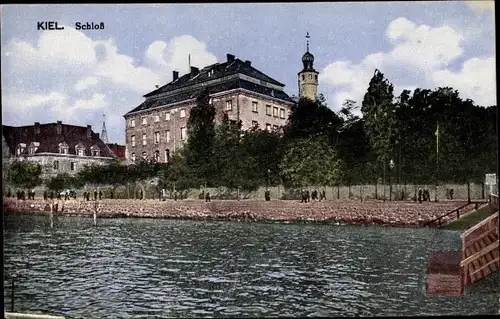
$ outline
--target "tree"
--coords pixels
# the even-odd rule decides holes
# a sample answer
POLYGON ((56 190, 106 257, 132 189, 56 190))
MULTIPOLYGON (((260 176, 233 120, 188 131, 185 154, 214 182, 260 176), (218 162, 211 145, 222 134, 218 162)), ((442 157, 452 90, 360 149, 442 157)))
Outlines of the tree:
POLYGON ((384 186, 384 194, 385 192, 385 179, 386 165, 388 161, 393 155, 394 149, 398 142, 399 134, 397 130, 396 114, 396 110, 394 102, 393 86, 384 76, 380 71, 376 70, 371 80, 366 94, 364 96, 361 109, 363 115, 366 133, 368 136, 373 149, 377 156, 378 161, 382 163, 384 186))
POLYGON ((189 168, 192 172, 192 176, 197 179, 197 183, 210 181, 214 175, 213 158, 214 150, 213 150, 215 139, 215 107, 210 103, 210 99, 208 91, 204 90, 197 99, 196 105, 191 110, 187 125, 188 133, 189 138, 185 147, 186 162, 189 168))
POLYGON ((14 161, 10 167, 10 171, 9 178, 10 182, 16 187, 27 189, 32 189, 37 186, 42 184, 42 177, 41 179, 42 171, 42 167, 40 164, 27 162, 23 161, 14 161))
POLYGON ((293 187, 301 187, 317 185, 328 186, 339 185, 342 179, 343 171, 343 163, 337 153, 329 144, 326 138, 309 137, 304 139, 299 139, 288 145, 286 149, 282 162, 280 163, 281 173, 286 185, 293 187))
POLYGON ((50 190, 54 191, 57 195, 58 194, 63 190, 68 188, 72 188, 75 182, 75 180, 73 177, 66 173, 62 173, 50 178, 46 181, 46 187, 50 190))
POLYGON ((312 136, 318 136, 323 135, 329 138, 331 143, 337 142, 338 131, 341 126, 342 121, 332 110, 327 107, 324 97, 321 94, 319 98, 315 101, 302 97, 299 101, 297 105, 292 106, 291 112, 286 125, 284 128, 284 138, 288 141, 301 138, 306 138, 312 136))

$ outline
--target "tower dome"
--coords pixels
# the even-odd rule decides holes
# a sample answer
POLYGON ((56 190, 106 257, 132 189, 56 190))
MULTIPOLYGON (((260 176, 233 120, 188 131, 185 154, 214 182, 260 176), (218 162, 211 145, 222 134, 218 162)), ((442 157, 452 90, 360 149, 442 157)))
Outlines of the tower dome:
POLYGON ((305 62, 314 62, 314 55, 309 52, 306 52, 302 57, 302 61, 305 62))

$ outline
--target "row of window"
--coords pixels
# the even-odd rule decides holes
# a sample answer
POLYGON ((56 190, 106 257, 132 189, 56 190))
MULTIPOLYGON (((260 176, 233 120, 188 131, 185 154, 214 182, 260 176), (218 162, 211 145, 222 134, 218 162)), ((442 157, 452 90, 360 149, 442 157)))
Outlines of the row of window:
MULTIPOLYGON (((302 74, 302 80, 305 80, 305 76, 306 75, 302 74)), ((309 74, 309 79, 312 79, 312 74, 309 74)), ((318 75, 315 75, 315 80, 318 80, 318 75)))
MULTIPOLYGON (((58 162, 57 160, 53 162, 53 169, 55 170, 59 170, 59 160, 58 162)), ((75 162, 71 162, 70 165, 70 169, 71 171, 75 171, 76 169, 76 164, 75 162)))
MULTIPOLYGON (((284 126, 272 125, 270 123, 266 123, 266 129, 267 131, 271 131, 271 127, 274 131, 282 130, 284 126)), ((258 128, 259 126, 259 125, 258 121, 252 121, 252 128, 258 128)))
MULTIPOLYGON (((266 115, 270 116, 279 117, 282 119, 285 119, 285 108, 272 107, 271 105, 266 105, 266 115)), ((226 100, 226 111, 233 111, 233 105, 232 100, 226 100)), ((172 110, 165 113, 165 120, 168 121, 171 119, 171 113, 175 114, 178 110, 172 110)), ((253 100, 252 105, 252 112, 258 113, 258 102, 253 100)), ((156 113, 153 117, 154 122, 156 123, 160 121, 160 115, 156 113)), ((148 122, 148 117, 143 115, 142 120, 142 124, 147 126, 148 122)), ((185 109, 181 109, 179 113, 180 113, 180 118, 184 118, 186 115, 185 109)), ((134 127, 136 126, 135 119, 130 119, 129 126, 134 127)))
MULTIPOLYGON (((171 117, 171 114, 174 114, 178 111, 176 110, 172 110, 165 113, 165 119, 166 121, 170 121, 171 117)), ((180 114, 180 118, 184 118, 186 117, 186 113, 185 109, 180 109, 179 114, 180 114)), ((141 118, 143 126, 148 124, 148 118, 147 116, 144 116, 141 118)), ((160 116, 159 114, 155 114, 153 117, 153 121, 156 123, 160 121, 160 116)), ((130 119, 130 127, 134 127, 136 126, 135 119, 130 119)))
MULTIPOLYGON (((63 154, 65 155, 69 154, 69 148, 66 143, 66 145, 61 145, 60 143, 59 148, 59 154, 63 154)), ((100 151, 97 146, 95 146, 91 148, 91 156, 100 156, 100 151)), ((34 155, 39 147, 32 146, 34 147, 29 146, 28 151, 29 155, 34 155)), ((85 148, 76 148, 76 152, 78 156, 85 156, 85 148)), ((19 146, 16 150, 16 155, 20 156, 23 152, 24 154, 25 147, 19 146)))
MULTIPOLYGON (((167 163, 170 161, 170 150, 168 149, 167 148, 164 152, 164 162, 167 163)), ((156 150, 153 155, 153 160, 156 162, 160 162, 161 160, 160 155, 160 151, 158 150, 156 150)), ((148 155, 147 152, 142 152, 142 157, 144 160, 148 159, 148 155)), ((136 160, 136 155, 135 153, 131 153, 131 159, 134 163, 136 160)))
MULTIPOLYGON (((180 140, 185 140, 187 136, 186 129, 186 127, 181 127, 180 130, 180 140)), ((160 132, 154 132, 154 144, 159 144, 160 142, 160 132)), ((165 133, 165 139, 167 143, 171 141, 171 135, 170 130, 166 130, 165 133)), ((143 132, 142 137, 142 145, 147 145, 147 134, 143 132)), ((134 147, 136 146, 136 136, 132 134, 131 139, 131 146, 134 147)))

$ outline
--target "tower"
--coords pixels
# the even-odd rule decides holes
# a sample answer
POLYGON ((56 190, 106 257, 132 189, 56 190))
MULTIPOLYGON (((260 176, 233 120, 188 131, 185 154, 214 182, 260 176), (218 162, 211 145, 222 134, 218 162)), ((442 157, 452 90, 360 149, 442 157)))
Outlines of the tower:
POLYGON ((302 57, 303 69, 298 73, 299 93, 299 97, 306 97, 314 101, 315 101, 317 97, 318 77, 319 72, 316 71, 313 67, 314 60, 314 56, 309 52, 309 33, 308 31, 306 36, 307 42, 307 49, 306 53, 302 57))
POLYGON ((101 136, 101 140, 106 144, 108 143, 107 133, 105 123, 105 116, 103 113, 103 123, 101 136))

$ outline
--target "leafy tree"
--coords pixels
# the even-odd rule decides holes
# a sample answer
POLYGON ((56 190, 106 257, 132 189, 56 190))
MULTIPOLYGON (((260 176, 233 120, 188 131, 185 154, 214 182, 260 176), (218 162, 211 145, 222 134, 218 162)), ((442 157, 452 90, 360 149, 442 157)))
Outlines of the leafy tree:
POLYGON ((50 178, 46 181, 46 187, 50 190, 54 191, 57 195, 58 194, 65 189, 70 188, 72 188, 76 180, 73 177, 66 173, 62 173, 50 178))
POLYGON ((382 167, 385 179, 386 164, 393 155, 394 149, 398 142, 399 134, 397 125, 396 108, 394 103, 393 86, 384 76, 380 71, 376 70, 371 80, 366 94, 364 96, 361 109, 363 115, 365 130, 370 140, 372 147, 376 154, 378 161, 382 163, 382 167))
POLYGON ((343 173, 343 163, 336 151, 330 146, 326 138, 322 137, 310 137, 303 139, 298 139, 287 146, 283 159, 280 165, 282 175, 286 185, 293 187, 302 187, 310 185, 314 185, 331 186, 340 184, 343 173))
POLYGON ((15 161, 11 164, 10 169, 9 179, 13 186, 28 189, 32 189, 37 186, 42 184, 42 177, 41 179, 42 171, 42 167, 40 164, 23 161, 15 161))
POLYGON ((292 106, 291 112, 286 125, 284 128, 284 138, 288 141, 296 139, 322 135, 329 137, 331 143, 337 142, 338 132, 342 121, 332 110, 327 107, 324 97, 321 95, 315 102, 307 98, 301 98, 296 106, 292 106))
POLYGON ((188 133, 189 138, 185 147, 186 162, 189 168, 192 172, 192 176, 197 179, 198 183, 210 181, 214 174, 213 162, 215 135, 215 107, 209 101, 210 97, 208 91, 204 90, 197 99, 197 103, 191 110, 187 125, 188 133))

